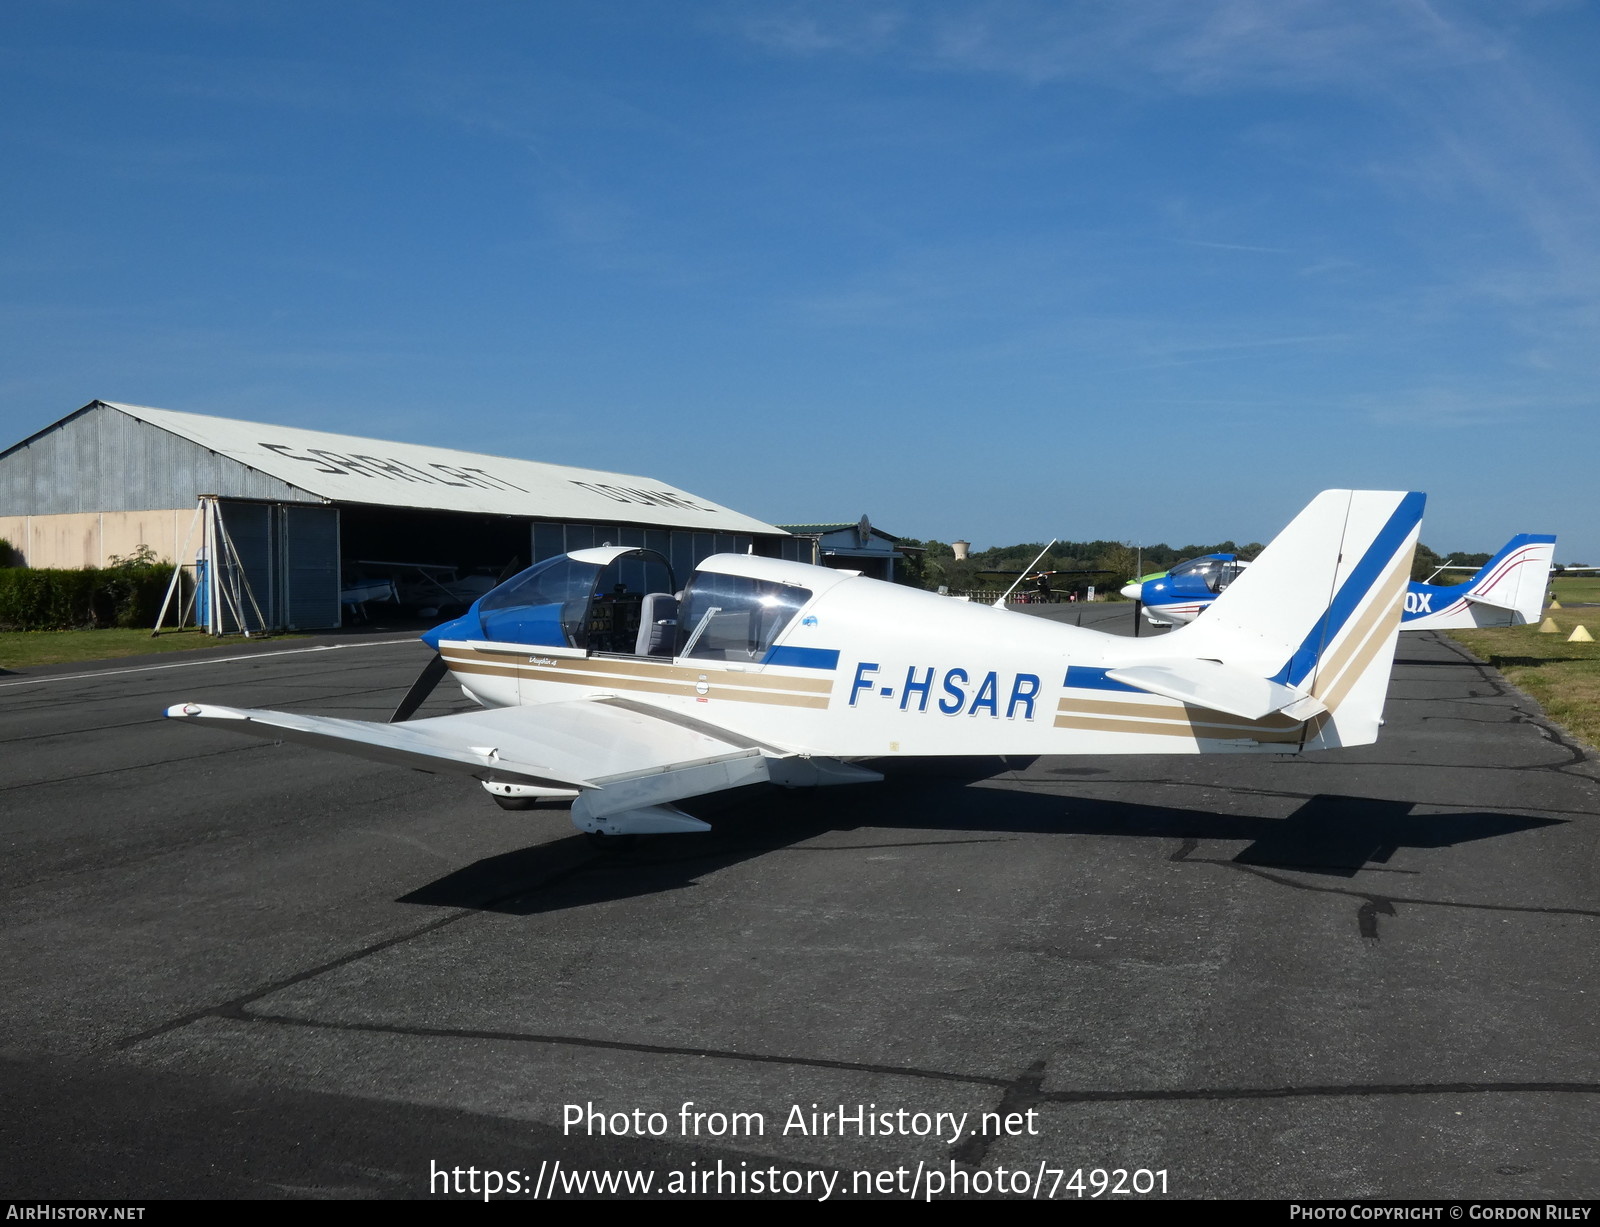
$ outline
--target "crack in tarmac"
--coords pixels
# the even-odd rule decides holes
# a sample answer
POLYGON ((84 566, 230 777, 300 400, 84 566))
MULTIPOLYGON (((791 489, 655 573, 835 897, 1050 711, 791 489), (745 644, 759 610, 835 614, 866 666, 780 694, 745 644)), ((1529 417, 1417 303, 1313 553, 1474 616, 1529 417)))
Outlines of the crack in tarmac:
POLYGON ((1468 649, 1447 636, 1435 633, 1434 639, 1459 657, 1461 662, 1475 670, 1483 682, 1493 688, 1493 698, 1511 698, 1513 715, 1511 722, 1533 725, 1547 741, 1566 751, 1569 756, 1564 763, 1531 765, 1529 769, 1548 770, 1595 782, 1597 777, 1588 772, 1577 772, 1570 769, 1594 760, 1593 752, 1546 717, 1536 699, 1516 687, 1488 662, 1481 661, 1468 649))
MULTIPOLYGON (((71 738, 90 733, 136 728, 159 724, 168 719, 163 713, 141 719, 97 726, 76 727, 67 729, 24 734, 12 737, 0 737, 0 745, 9 745, 32 741, 41 741, 53 738, 71 738)), ((368 696, 382 691, 375 691, 370 687, 360 687, 355 689, 290 699, 276 705, 277 710, 293 710, 298 705, 321 704, 354 696, 368 696)), ((363 710, 384 710, 384 705, 377 704, 363 710)), ((402 687, 391 687, 387 689, 398 691, 402 687)))
MULTIPOLYGON (((1575 908, 1473 902, 1456 900, 1393 896, 1350 888, 1317 885, 1275 875, 1262 866, 1251 865, 1227 859, 1198 857, 1191 855, 1198 847, 1200 840, 1188 836, 1167 860, 1174 863, 1218 866, 1246 873, 1252 876, 1300 891, 1347 896, 1364 901, 1357 912, 1358 929, 1362 937, 1374 941, 1380 940, 1377 924, 1377 915, 1398 916, 1394 904, 1500 912, 1523 915, 1571 915, 1600 919, 1600 910, 1575 908)), ((1290 870, 1294 866, 1280 866, 1290 870)))
MULTIPOLYGON (((230 1005, 193 1016, 291 1027, 357 1033, 559 1046, 830 1070, 1000 1088, 1003 1093, 997 1110, 1003 1115, 1043 1104, 1252 1100, 1297 1098, 1527 1093, 1600 1094, 1600 1081, 1454 1081, 1399 1083, 1295 1084, 1271 1087, 1212 1087, 1121 1089, 1043 1089, 1047 1059, 1038 1059, 1016 1078, 929 1068, 681 1045, 666 1045, 584 1036, 325 1019, 258 1012, 230 1005)), ((970 1158, 957 1151, 957 1161, 979 1163, 987 1146, 970 1158)), ((125 1047, 159 1032, 129 1038, 125 1047)))
MULTIPOLYGON (((1108 784, 1178 788, 1306 802, 1324 794, 1321 790, 1306 792, 1174 779, 1117 781, 1094 780, 1091 785, 1098 787, 1108 784)), ((1593 809, 1558 809, 1546 806, 1520 806, 1512 804, 1497 804, 1496 809, 1509 812, 1522 812, 1545 815, 1563 815, 1592 819, 1597 815, 1593 809)), ((1446 815, 1468 803, 1432 802, 1412 802, 1414 810, 1439 811, 1441 815, 1446 815)), ((1048 780, 1030 781, 1019 781, 1032 794, 1050 796, 1063 796, 1049 789, 1061 782, 1048 780)), ((1061 799, 1095 800, 1084 792, 1076 792, 1061 799)), ((1488 766, 1470 769, 1516 771, 1521 768, 1488 766)), ((1418 764, 1374 764, 1382 766, 1415 768, 1418 764)), ((1395 799, 1384 797, 1360 798, 1375 801, 1389 801, 1395 799)), ((1468 769, 1451 766, 1450 770, 1468 769)))
MULTIPOLYGON (((299 670, 253 675, 237 679, 221 679, 196 685, 208 689, 271 684, 303 688, 313 686, 337 674, 379 671, 387 673, 395 668, 394 662, 380 662, 368 658, 322 670, 310 680, 299 670)), ((61 697, 41 700, 37 693, 25 693, 16 697, 26 702, 28 712, 80 707, 84 702, 106 697, 98 691, 97 678, 85 678, 89 684, 79 690, 49 692, 61 697)), ((151 684, 135 689, 140 684, 130 679, 114 688, 114 698, 132 700, 172 691, 174 678, 144 679, 151 684)), ((375 693, 406 689, 408 682, 377 687, 366 687, 359 693, 375 693)), ((41 685, 51 679, 36 679, 41 685)))
POLYGON ((478 916, 499 905, 510 904, 530 894, 553 886, 604 860, 602 855, 594 855, 588 859, 552 872, 534 884, 519 883, 515 889, 452 911, 447 915, 256 988, 221 1003, 181 1014, 153 1027, 118 1040, 113 1048, 123 1050, 209 1017, 244 1017, 250 1004, 283 989, 303 983, 391 948, 427 935, 471 917, 478 916))
MULTIPOLYGON (((106 857, 80 867, 60 870, 33 878, 21 878, 10 881, 0 880, 0 888, 9 891, 29 890, 75 879, 117 872, 133 866, 142 867, 172 856, 186 854, 194 849, 317 823, 316 817, 294 813, 270 818, 255 816, 235 827, 212 830, 185 838, 166 837, 161 843, 132 846, 122 857, 106 857)), ((408 794, 405 790, 370 795, 364 803, 374 806, 408 794)), ((392 837, 390 832, 365 831, 372 835, 392 837)))
POLYGON ((185 755, 177 758, 109 768, 99 771, 77 773, 63 777, 52 777, 41 780, 8 785, 0 785, 0 793, 10 793, 49 785, 73 783, 105 776, 138 771, 180 763, 266 748, 273 743, 263 741, 255 745, 246 745, 201 753, 185 755))

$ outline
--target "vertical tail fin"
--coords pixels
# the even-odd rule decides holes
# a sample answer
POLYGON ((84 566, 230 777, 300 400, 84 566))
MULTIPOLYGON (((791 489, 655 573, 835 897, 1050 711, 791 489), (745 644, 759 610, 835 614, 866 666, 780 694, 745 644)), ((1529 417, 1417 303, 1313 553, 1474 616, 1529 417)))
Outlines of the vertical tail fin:
POLYGON ((1513 539, 1469 580, 1449 587, 1412 582, 1408 592, 1402 629, 1427 630, 1517 625, 1539 622, 1552 566, 1555 539, 1553 535, 1520 534, 1513 539))
POLYGON ((1425 497, 1418 492, 1326 491, 1313 500, 1196 622, 1165 637, 1167 647, 1234 665, 1314 697, 1328 710, 1308 723, 1307 749, 1368 743, 1376 739, 1425 497))
POLYGON ((1467 596, 1470 601, 1493 606, 1514 613, 1518 624, 1537 623, 1542 613, 1553 559, 1555 540, 1553 535, 1518 534, 1472 578, 1467 596))

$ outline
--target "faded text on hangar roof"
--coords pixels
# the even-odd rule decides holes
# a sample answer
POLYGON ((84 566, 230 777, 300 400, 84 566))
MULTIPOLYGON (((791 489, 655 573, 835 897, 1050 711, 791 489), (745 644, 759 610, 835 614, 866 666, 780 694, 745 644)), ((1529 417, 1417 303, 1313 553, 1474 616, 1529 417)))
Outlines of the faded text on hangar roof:
POLYGON ((654 479, 438 447, 359 437, 103 401, 113 409, 184 438, 329 501, 430 508, 475 513, 654 524, 729 532, 781 534, 775 527, 654 479))

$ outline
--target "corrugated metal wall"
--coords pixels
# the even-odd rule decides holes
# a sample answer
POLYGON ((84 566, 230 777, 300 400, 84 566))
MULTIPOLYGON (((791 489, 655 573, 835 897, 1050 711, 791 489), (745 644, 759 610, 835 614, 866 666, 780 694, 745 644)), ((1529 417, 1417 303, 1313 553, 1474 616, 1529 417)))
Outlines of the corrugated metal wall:
POLYGON ((226 566, 221 573, 222 582, 229 585, 230 600, 224 599, 222 607, 228 618, 224 625, 230 627, 234 610, 243 622, 243 628, 252 632, 280 626, 282 621, 276 616, 278 590, 276 569, 274 562, 273 508, 266 504, 220 502, 222 520, 243 568, 243 580, 248 584, 249 592, 244 591, 237 570, 226 566))
MULTIPOLYGON (((266 624, 309 629, 336 626, 340 623, 339 511, 315 496, 98 401, 0 456, 0 515, 27 527, 30 543, 12 542, 30 554, 29 565, 58 566, 90 565, 106 552, 96 523, 90 526, 85 514, 165 510, 173 528, 127 528, 139 541, 168 551, 167 538, 186 528, 199 495, 219 495, 224 501, 224 516, 266 624), (31 538, 47 533, 78 535, 64 545, 48 548, 31 538), (63 517, 54 521, 24 521, 21 517, 63 517)), ((681 584, 704 556, 721 552, 745 553, 756 539, 747 534, 574 522, 530 522, 527 529, 533 561, 604 542, 653 548, 670 559, 681 584)), ((781 556, 809 561, 810 542, 784 537, 775 548, 781 556)), ((245 613, 254 630, 254 611, 245 613)))
POLYGON ((219 577, 229 588, 221 606, 224 630, 302 630, 334 628, 341 624, 338 511, 333 508, 225 501, 218 501, 222 519, 243 569, 225 566, 219 577))
MULTIPOLYGON (((713 533, 592 524, 539 522, 532 525, 532 559, 536 562, 578 549, 610 544, 649 548, 668 558, 679 583, 685 583, 694 569, 705 557, 718 553, 746 553, 756 538, 747 534, 713 533)), ((811 544, 808 538, 784 538, 779 541, 777 556, 795 561, 811 562, 811 544)))
POLYGON ((341 621, 339 535, 339 513, 335 508, 292 506, 276 507, 279 518, 281 597, 280 604, 283 623, 288 629, 312 629, 338 626, 341 621))
POLYGON ((322 505, 319 499, 182 438, 106 407, 89 407, 0 458, 0 514, 9 516, 164 509, 193 506, 199 494, 322 505))

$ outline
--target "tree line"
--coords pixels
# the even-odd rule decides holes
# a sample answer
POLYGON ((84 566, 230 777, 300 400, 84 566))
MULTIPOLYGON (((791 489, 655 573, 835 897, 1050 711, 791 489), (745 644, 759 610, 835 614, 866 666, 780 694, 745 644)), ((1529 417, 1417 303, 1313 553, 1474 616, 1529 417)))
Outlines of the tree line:
MULTIPOLYGON (((1162 543, 1141 546, 1122 542, 1101 540, 1085 542, 1057 541, 1035 569, 1054 572, 1099 571, 1105 574, 1051 575, 1051 587, 1056 593, 1080 592, 1093 585, 1098 593, 1113 593, 1135 577, 1167 570, 1182 561, 1206 554, 1227 553, 1252 561, 1265 546, 1257 541, 1240 546, 1231 540, 1210 544, 1191 544, 1175 547, 1162 543)), ((952 545, 941 541, 902 538, 900 544, 911 549, 897 566, 900 582, 931 590, 946 587, 955 592, 1009 587, 1012 578, 991 573, 1029 569, 1045 545, 1041 541, 973 550, 965 560, 956 559, 952 545)), ((1443 563, 1478 568, 1492 558, 1492 553, 1442 555, 1419 543, 1414 559, 1411 579, 1425 582, 1443 563)), ((1460 570, 1441 573, 1434 582, 1448 584, 1461 582, 1468 574, 1460 570)))

